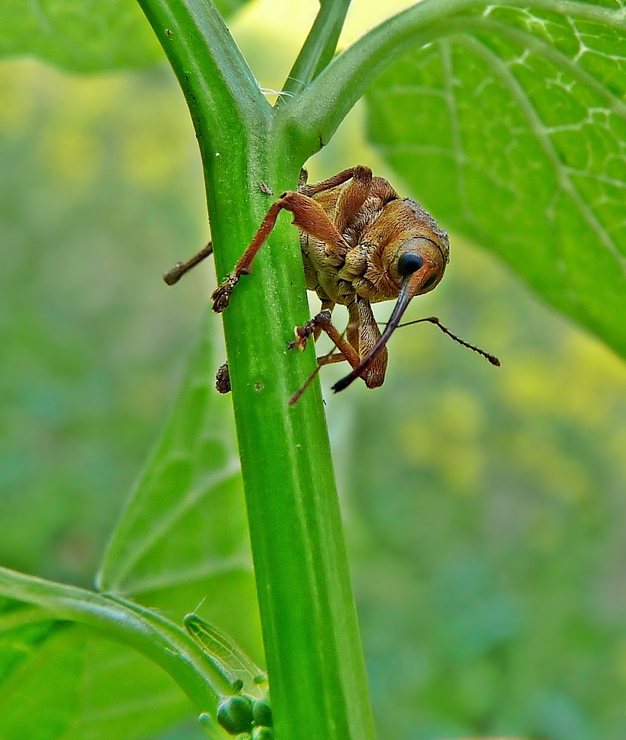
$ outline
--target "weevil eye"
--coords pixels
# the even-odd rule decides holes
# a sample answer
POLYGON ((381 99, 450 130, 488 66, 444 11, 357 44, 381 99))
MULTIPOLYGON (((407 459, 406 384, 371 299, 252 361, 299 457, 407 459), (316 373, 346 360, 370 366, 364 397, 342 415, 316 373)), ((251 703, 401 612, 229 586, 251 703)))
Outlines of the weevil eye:
POLYGON ((423 265, 423 259, 417 252, 404 252, 398 260, 398 271, 401 277, 405 277, 419 270, 423 265))

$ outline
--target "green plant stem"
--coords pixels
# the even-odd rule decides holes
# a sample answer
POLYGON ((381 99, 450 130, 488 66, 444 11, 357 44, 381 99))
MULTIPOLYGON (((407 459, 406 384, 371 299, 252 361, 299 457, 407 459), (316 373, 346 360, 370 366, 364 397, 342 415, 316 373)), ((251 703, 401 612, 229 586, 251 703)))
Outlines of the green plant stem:
MULTIPOLYGON (((295 326, 309 317, 297 231, 282 217, 254 265, 253 273, 238 284, 224 318, 232 390, 277 740, 372 740, 374 730, 324 413, 318 383, 295 406, 288 407, 288 399, 316 366, 313 346, 303 353, 286 350, 295 326)), ((225 101, 226 117, 214 116, 215 103, 210 74, 216 74, 218 90, 233 96, 241 83, 248 102, 252 99, 238 53, 228 48, 226 32, 215 20, 212 3, 199 0, 140 0, 166 49, 190 105, 203 160, 216 265, 220 277, 230 270, 250 240, 272 200, 260 189, 261 180, 277 192, 296 185, 302 161, 273 124, 272 113, 264 100, 243 105, 225 101), (171 38, 162 28, 188 33, 194 42, 167 46, 171 38), (207 76, 201 84, 193 78, 195 74, 207 76), (234 77, 238 85, 224 83, 234 77), (215 43, 211 33, 220 34, 215 43)))
POLYGON ((210 0, 202 3, 195 0, 138 0, 162 46, 175 72, 187 99, 194 122, 207 129, 204 133, 218 134, 229 130, 229 126, 237 123, 243 118, 255 118, 261 115, 269 116, 271 107, 262 94, 253 75, 232 38, 222 16, 210 0))
POLYGON ((303 46, 287 78, 276 104, 278 108, 293 96, 301 92, 328 64, 333 57, 351 0, 333 0, 329 2, 321 2, 318 14, 303 46))
POLYGON ((82 589, 18 573, 5 568, 0 568, 0 595, 40 607, 36 610, 27 610, 27 616, 39 622, 44 617, 78 622, 102 631, 110 637, 135 649, 162 667, 184 691, 199 712, 209 711, 214 717, 220 695, 230 692, 230 688, 203 652, 183 630, 167 620, 139 607, 82 589))
MULTIPOLYGON (((294 407, 288 407, 288 399, 314 368, 314 353, 288 352, 287 344, 293 337, 293 327, 306 321, 308 314, 297 233, 283 217, 255 265, 252 276, 241 281, 224 316, 224 322, 251 539, 277 740, 296 737, 302 740, 357 740, 367 740, 373 733, 369 701, 324 414, 318 384, 294 407)), ((251 194, 255 208, 238 199, 237 186, 232 177, 215 177, 215 171, 206 178, 210 195, 213 235, 220 234, 232 220, 250 225, 249 239, 271 201, 258 188, 251 194)), ((261 168, 247 163, 247 172, 254 172, 277 192, 294 185, 301 162, 292 162, 287 149, 269 133, 265 147, 267 162, 261 168)), ((239 242, 238 255, 245 249, 247 239, 239 242)), ((220 271, 225 258, 216 251, 220 271)))

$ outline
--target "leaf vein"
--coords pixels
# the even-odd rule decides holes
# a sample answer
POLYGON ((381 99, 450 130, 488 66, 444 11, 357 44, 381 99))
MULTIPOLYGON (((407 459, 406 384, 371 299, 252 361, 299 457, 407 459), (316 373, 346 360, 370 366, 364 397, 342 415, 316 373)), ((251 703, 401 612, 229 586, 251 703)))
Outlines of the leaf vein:
POLYGON ((501 80, 508 88, 528 121, 531 130, 539 142, 557 177, 557 181, 561 189, 569 195, 582 217, 596 234, 603 245, 614 258, 626 277, 626 259, 621 253, 607 231, 597 218, 569 177, 567 169, 561 160, 536 110, 518 81, 502 59, 477 39, 473 37, 465 36, 461 41, 487 61, 501 80))
POLYGON ((134 547, 125 560, 119 563, 116 569, 116 578, 107 586, 107 590, 115 591, 120 590, 130 571, 149 550, 154 545, 194 506, 205 496, 209 495, 215 487, 225 482, 230 478, 239 473, 240 467, 238 458, 232 458, 222 470, 213 473, 202 480, 201 484, 194 487, 159 519, 155 519, 152 527, 143 538, 136 540, 134 547))
POLYGON ((136 594, 143 592, 163 589, 223 574, 230 571, 241 570, 252 571, 251 559, 247 553, 242 552, 227 558, 213 559, 195 567, 180 569, 170 572, 164 572, 154 576, 141 579, 133 580, 127 585, 124 591, 126 595, 136 594))

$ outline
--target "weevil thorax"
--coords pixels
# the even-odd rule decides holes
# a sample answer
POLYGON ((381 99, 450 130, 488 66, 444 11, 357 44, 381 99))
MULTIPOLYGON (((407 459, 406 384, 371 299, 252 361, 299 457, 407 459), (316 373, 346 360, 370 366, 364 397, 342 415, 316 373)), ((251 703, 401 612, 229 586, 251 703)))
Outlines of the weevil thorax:
POLYGON ((362 241, 368 245, 367 268, 362 277, 356 281, 354 286, 358 294, 372 302, 388 300, 398 297, 407 273, 411 272, 412 296, 428 292, 435 288, 442 278, 449 259, 449 240, 447 232, 439 227, 437 223, 420 204, 408 198, 392 200, 385 205, 377 219, 363 232, 362 241))

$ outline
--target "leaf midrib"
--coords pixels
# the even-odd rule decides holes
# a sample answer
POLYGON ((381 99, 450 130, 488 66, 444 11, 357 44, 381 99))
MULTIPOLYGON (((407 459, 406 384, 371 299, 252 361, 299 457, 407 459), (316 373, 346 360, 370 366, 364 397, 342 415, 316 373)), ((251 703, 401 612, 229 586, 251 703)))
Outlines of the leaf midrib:
POLYGON ((174 525, 178 521, 206 495, 210 494, 216 486, 223 484, 229 479, 239 474, 240 464, 238 458, 231 458, 223 468, 203 478, 202 484, 195 486, 171 508, 161 516, 152 520, 153 525, 143 538, 133 541, 133 546, 125 557, 117 562, 114 568, 115 575, 112 581, 103 583, 103 589, 117 591, 123 590, 123 584, 129 573, 141 559, 174 525))

